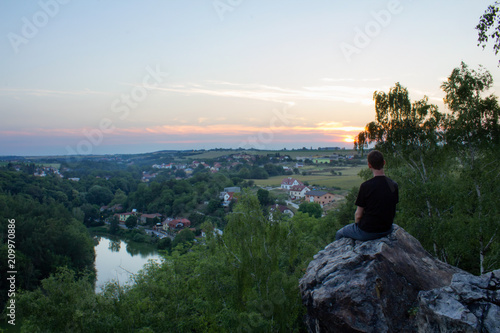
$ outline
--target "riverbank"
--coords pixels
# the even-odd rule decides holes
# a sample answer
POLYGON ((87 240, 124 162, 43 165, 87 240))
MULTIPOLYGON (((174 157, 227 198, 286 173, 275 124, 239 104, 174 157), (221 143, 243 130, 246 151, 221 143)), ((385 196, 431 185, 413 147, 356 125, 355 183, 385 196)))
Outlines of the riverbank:
POLYGON ((109 225, 94 227, 87 228, 92 235, 97 235, 112 238, 116 237, 128 241, 132 241, 138 243, 143 243, 153 245, 157 249, 164 249, 160 241, 162 239, 153 233, 154 234, 149 234, 142 228, 135 228, 131 230, 129 229, 121 228, 115 233, 110 233, 109 225))
POLYGON ((96 278, 95 291, 100 293, 106 284, 111 283, 116 283, 120 285, 126 285, 131 283, 135 274, 144 268, 144 267, 150 260, 161 261, 161 254, 154 245, 125 240, 115 236, 111 237, 100 235, 94 235, 96 259, 95 258, 96 278))

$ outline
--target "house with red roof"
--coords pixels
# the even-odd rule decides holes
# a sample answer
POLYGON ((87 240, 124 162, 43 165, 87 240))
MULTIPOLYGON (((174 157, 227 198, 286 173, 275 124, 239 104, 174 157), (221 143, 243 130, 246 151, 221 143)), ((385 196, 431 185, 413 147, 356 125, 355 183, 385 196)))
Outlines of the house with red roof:
POLYGON ((290 197, 292 200, 304 198, 307 192, 311 191, 307 186, 303 185, 295 185, 290 188, 290 192, 289 193, 290 197))
POLYGON ((305 185, 301 182, 291 177, 287 177, 286 179, 285 177, 281 183, 281 187, 282 189, 291 190, 289 189, 293 186, 301 185, 305 185))
POLYGON ((189 228, 191 224, 191 223, 188 219, 184 218, 178 218, 174 219, 172 218, 166 218, 162 223, 163 228, 165 231, 178 229, 189 228))
POLYGON ((276 204, 272 205, 271 205, 269 209, 269 220, 272 221, 273 221, 273 215, 277 212, 279 211, 282 214, 290 216, 288 217, 292 217, 294 216, 294 212, 289 208, 287 206, 276 204))
POLYGON ((235 200, 234 196, 235 192, 225 192, 223 197, 223 201, 222 206, 224 207, 228 207, 230 203, 234 198, 235 200))

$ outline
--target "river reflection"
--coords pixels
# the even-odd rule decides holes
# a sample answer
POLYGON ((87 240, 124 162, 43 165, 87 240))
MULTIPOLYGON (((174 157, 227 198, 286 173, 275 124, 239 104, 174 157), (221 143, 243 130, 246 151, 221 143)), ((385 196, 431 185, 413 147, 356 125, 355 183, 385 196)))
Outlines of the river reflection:
POLYGON ((155 248, 148 244, 129 242, 128 243, 117 238, 113 239, 102 236, 94 236, 96 258, 95 263, 97 273, 96 288, 96 292, 100 292, 105 283, 112 281, 116 281, 121 285, 130 284, 132 275, 138 272, 150 259, 159 261, 161 257, 158 253, 155 248))

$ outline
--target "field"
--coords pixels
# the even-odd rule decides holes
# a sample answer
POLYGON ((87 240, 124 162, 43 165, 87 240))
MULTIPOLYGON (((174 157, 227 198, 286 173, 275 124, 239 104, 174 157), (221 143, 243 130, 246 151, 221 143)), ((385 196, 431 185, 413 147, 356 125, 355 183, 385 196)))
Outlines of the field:
POLYGON ((59 169, 61 165, 60 163, 36 163, 37 166, 50 167, 52 167, 56 169, 59 169))
POLYGON ((356 151, 352 150, 271 150, 267 151, 263 150, 214 150, 201 152, 199 154, 195 152, 191 155, 185 156, 185 158, 197 159, 197 160, 218 158, 219 157, 234 154, 238 154, 261 155, 274 154, 278 153, 283 156, 288 154, 293 160, 298 156, 322 156, 335 154, 342 155, 347 155, 356 154, 356 151))
MULTIPOLYGON (((335 168, 335 170, 339 171, 343 174, 340 176, 334 176, 327 172, 319 172, 309 175, 301 175, 303 174, 289 176, 306 183, 312 186, 332 188, 335 187, 348 191, 353 187, 358 186, 362 183, 362 179, 358 175, 359 171, 367 167, 356 166, 358 167, 335 168)), ((269 179, 255 179, 254 181, 256 185, 264 186, 279 187, 282 181, 286 176, 281 175, 268 178, 269 179)), ((312 169, 303 169, 307 171, 312 169)))
MULTIPOLYGON (((59 169, 61 165, 60 163, 38 163, 33 162, 36 166, 51 167, 55 167, 53 168, 59 169)), ((18 162, 0 161, 0 167, 7 166, 9 163, 18 164, 18 162)), ((24 164, 26 163, 22 162, 20 163, 24 164)))

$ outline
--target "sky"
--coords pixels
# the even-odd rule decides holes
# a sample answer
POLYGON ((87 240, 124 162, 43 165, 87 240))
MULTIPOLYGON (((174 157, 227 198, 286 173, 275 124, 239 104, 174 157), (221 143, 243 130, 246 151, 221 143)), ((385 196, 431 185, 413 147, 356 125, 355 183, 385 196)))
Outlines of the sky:
POLYGON ((388 91, 397 82, 408 88, 412 101, 426 97, 444 113, 442 83, 462 61, 475 70, 480 64, 490 71, 495 81, 490 93, 500 90, 498 59, 491 46, 484 49, 478 47, 476 26, 480 17, 493 1, 473 0, 386 0, 382 1, 298 0, 60 0, 16 1, 0 0, 0 155, 49 155, 141 153, 162 150, 229 148, 288 149, 307 147, 353 147, 353 139, 375 115, 372 97, 375 91, 388 91))

